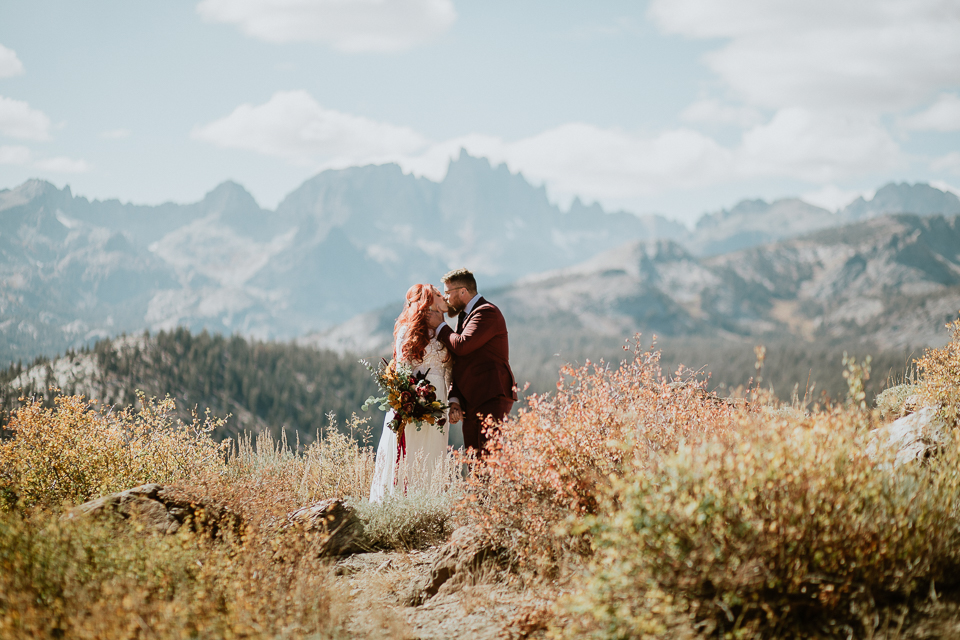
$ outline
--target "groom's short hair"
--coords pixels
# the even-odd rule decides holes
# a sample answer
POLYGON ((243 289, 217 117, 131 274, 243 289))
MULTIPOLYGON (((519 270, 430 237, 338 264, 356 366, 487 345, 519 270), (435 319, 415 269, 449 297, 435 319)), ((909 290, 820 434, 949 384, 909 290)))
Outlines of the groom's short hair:
POLYGON ((477 286, 475 278, 471 271, 461 268, 449 272, 441 278, 442 282, 448 284, 465 287, 473 294, 477 294, 477 286))

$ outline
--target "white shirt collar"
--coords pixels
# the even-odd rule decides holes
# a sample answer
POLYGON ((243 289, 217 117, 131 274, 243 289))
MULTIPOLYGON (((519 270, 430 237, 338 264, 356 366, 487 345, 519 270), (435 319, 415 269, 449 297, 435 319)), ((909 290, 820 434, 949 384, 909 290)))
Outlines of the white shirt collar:
POLYGON ((479 293, 473 297, 468 303, 465 308, 464 311, 465 316, 470 314, 474 307, 477 303, 481 296, 479 293))

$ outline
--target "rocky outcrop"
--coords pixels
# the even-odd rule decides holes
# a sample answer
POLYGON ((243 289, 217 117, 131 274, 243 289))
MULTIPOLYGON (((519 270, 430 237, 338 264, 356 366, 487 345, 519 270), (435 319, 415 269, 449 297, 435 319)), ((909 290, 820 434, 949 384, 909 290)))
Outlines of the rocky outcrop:
POLYGON ((179 491, 160 484, 146 484, 126 490, 106 495, 78 506, 64 515, 64 519, 91 517, 118 516, 123 519, 133 520, 144 526, 147 530, 163 534, 174 534, 184 526, 215 537, 227 532, 238 534, 242 527, 242 519, 235 513, 224 507, 191 499, 179 491))
POLYGON ((917 460, 922 460, 935 454, 938 449, 945 444, 946 426, 938 411, 938 407, 928 406, 906 415, 883 427, 872 432, 873 440, 871 448, 876 454, 885 449, 895 454, 894 461, 895 467, 917 460))
POLYGON ((300 533, 312 538, 316 537, 316 551, 318 555, 335 557, 369 550, 363 544, 363 526, 354 509, 339 498, 329 498, 301 508, 288 514, 287 521, 282 528, 282 535, 291 536, 300 533))
POLYGON ((486 562, 499 560, 502 556, 502 550, 496 547, 480 528, 475 526, 464 526, 455 530, 450 539, 438 552, 430 568, 429 575, 412 581, 401 600, 409 606, 417 606, 438 593, 442 587, 451 588, 462 584, 478 573, 486 562))

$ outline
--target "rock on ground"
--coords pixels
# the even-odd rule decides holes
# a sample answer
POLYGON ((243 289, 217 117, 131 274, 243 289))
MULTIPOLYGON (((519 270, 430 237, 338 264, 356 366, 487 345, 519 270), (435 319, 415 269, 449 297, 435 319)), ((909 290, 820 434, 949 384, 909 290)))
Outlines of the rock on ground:
POLYGON ((215 537, 228 530, 238 534, 242 526, 242 519, 227 508, 193 500, 167 486, 151 483, 103 496, 78 506, 64 515, 63 519, 103 516, 112 513, 126 519, 135 518, 150 530, 165 534, 175 533, 184 525, 190 526, 196 531, 202 531, 215 537))
POLYGON ((896 452, 894 466, 900 466, 914 460, 921 459, 933 454, 944 444, 946 429, 943 419, 938 415, 938 407, 927 406, 898 419, 891 423, 872 432, 874 449, 885 448, 896 452))
POLYGON ((330 498, 300 508, 288 514, 286 523, 283 528, 288 535, 294 531, 320 535, 322 539, 317 547, 317 553, 322 556, 338 556, 369 551, 363 545, 363 526, 354 509, 339 498, 330 498))

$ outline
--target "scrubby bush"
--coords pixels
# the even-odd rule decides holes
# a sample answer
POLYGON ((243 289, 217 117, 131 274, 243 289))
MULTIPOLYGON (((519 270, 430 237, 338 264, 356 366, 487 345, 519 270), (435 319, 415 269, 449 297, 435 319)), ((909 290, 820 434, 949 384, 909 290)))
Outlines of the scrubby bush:
POLYGON ((503 422, 483 464, 475 466, 461 510, 468 520, 478 524, 524 567, 549 572, 557 568, 559 559, 569 553, 585 553, 590 549, 586 537, 570 536, 560 526, 572 515, 580 516, 597 513, 607 486, 622 473, 625 462, 642 467, 685 441, 692 442, 725 429, 733 406, 703 392, 704 382, 691 372, 678 371, 671 379, 661 374, 658 352, 641 350, 638 339, 633 358, 614 368, 603 363, 564 368, 555 395, 534 397, 518 416, 503 422))
MULTIPOLYGON (((860 418, 845 409, 814 414, 805 420, 766 421, 758 417, 741 421, 736 434, 694 446, 685 446, 652 469, 635 469, 611 488, 609 514, 586 519, 598 550, 588 587, 597 626, 616 636, 632 634, 631 616, 619 615, 620 600, 640 606, 652 585, 685 600, 696 615, 728 629, 739 626, 770 634, 808 622, 828 628, 832 624, 871 629, 876 603, 927 592, 933 583, 953 583, 960 567, 960 523, 956 511, 960 475, 956 463, 906 466, 894 471, 889 460, 870 459, 860 439, 860 418), (612 594, 610 585, 622 586, 612 594)), ((946 456, 957 461, 956 442, 946 456)))
MULTIPOLYGON (((882 607, 926 597, 931 590, 955 587, 960 566, 960 520, 956 509, 960 490, 960 448, 955 431, 934 463, 893 466, 894 451, 878 451, 868 444, 878 416, 864 408, 856 378, 866 370, 847 362, 851 394, 847 403, 805 412, 773 408, 738 412, 730 428, 715 431, 698 443, 684 443, 673 453, 653 459, 631 459, 621 476, 607 484, 603 507, 572 530, 589 534, 595 549, 582 590, 565 604, 575 621, 556 634, 568 637, 654 637, 673 625, 670 636, 691 630, 682 620, 693 618, 704 631, 732 632, 738 637, 789 637, 806 634, 847 637, 874 633, 882 607)), ((938 387, 946 398, 957 392, 960 378, 938 387)))
POLYGON ((403 550, 420 549, 439 544, 446 540, 454 527, 453 513, 459 496, 456 492, 435 493, 428 491, 419 490, 387 496, 382 502, 374 503, 367 500, 360 500, 353 503, 363 524, 363 544, 370 549, 394 549, 403 550))
POLYGON ((920 385, 907 383, 889 387, 879 394, 876 399, 876 405, 883 418, 888 420, 898 418, 902 414, 905 401, 919 392, 920 385))
POLYGON ((0 638, 146 638, 169 639, 206 638, 340 638, 348 604, 333 587, 329 568, 306 549, 291 555, 293 563, 273 563, 266 540, 255 535, 241 547, 238 540, 213 542, 182 529, 176 536, 148 534, 135 527, 98 519, 59 520, 48 512, 0 513, 0 638))
POLYGON ((210 434, 221 422, 208 414, 202 418, 195 415, 189 425, 176 418, 176 409, 172 399, 148 399, 139 394, 140 409, 128 408, 117 411, 101 407, 82 396, 56 396, 54 408, 45 408, 39 400, 33 399, 14 412, 8 426, 13 436, 0 444, 0 467, 8 504, 15 498, 23 506, 57 507, 65 502, 77 504, 105 493, 122 490, 147 482, 168 483, 222 467, 224 446, 210 439, 210 434))
POLYGON ((921 404, 925 406, 937 406, 941 415, 949 426, 960 426, 960 318, 946 327, 951 331, 952 340, 941 349, 927 349, 924 356, 917 361, 917 367, 921 374, 919 393, 921 404))

